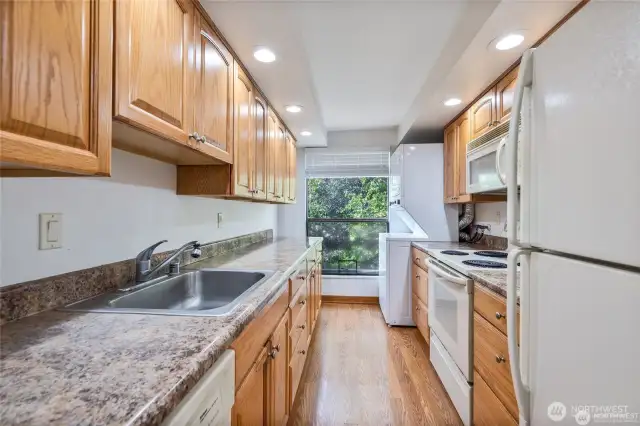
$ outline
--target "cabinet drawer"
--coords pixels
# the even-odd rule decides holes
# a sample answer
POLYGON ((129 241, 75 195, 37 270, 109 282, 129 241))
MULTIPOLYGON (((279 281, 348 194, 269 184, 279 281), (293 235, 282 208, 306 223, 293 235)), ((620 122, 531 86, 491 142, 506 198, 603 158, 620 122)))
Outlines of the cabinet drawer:
POLYGON ((425 270, 428 270, 428 255, 424 252, 419 249, 412 247, 411 250, 411 255, 413 262, 425 270))
MULTIPOLYGON (((506 299, 501 296, 496 294, 482 286, 476 283, 474 286, 474 310, 504 334, 507 335, 506 306, 506 299)), ((518 331, 519 329, 519 312, 517 317, 518 331)))
POLYGON ((473 393, 473 424, 476 426, 496 426, 494 425, 515 426, 518 424, 482 378, 477 372, 474 374, 473 393))
POLYGON ((308 289, 307 285, 304 285, 299 288, 298 292, 292 299, 290 304, 291 312, 291 317, 293 321, 298 317, 299 313, 302 309, 302 308, 308 304, 308 289))
POLYGON ((298 313, 297 317, 294 319, 292 314, 292 318, 290 334, 291 349, 295 348, 298 342, 300 337, 307 327, 307 307, 305 304, 298 313))
POLYGON ((297 294, 300 288, 306 284, 306 268, 301 268, 289 277, 289 289, 292 301, 297 294))
POLYGON ((304 367, 307 356, 308 344, 308 334, 306 328, 302 333, 294 350, 292 351, 290 365, 291 395, 290 403, 293 403, 304 367))
POLYGON ((428 314, 427 307, 418 297, 415 293, 412 296, 412 317, 418 329, 428 344, 430 339, 429 333, 428 320, 428 314))
POLYGON ((513 386, 510 369, 510 365, 507 342, 507 337, 495 327, 476 312, 474 312, 474 366, 476 370, 493 392, 504 405, 514 419, 518 416, 518 409, 513 386))
POLYGON ((412 265, 412 274, 411 278, 412 282, 412 290, 415 295, 421 300, 423 304, 428 305, 428 273, 414 263, 412 265))

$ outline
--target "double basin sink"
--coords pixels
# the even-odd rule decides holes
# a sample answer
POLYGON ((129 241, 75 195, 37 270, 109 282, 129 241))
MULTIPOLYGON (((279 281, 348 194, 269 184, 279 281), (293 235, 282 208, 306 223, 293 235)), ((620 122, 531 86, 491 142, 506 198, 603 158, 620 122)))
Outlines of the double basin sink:
POLYGON ((195 316, 220 316, 228 314, 247 297, 248 293, 273 275, 274 271, 250 270, 200 269, 163 277, 88 299, 66 306, 63 310, 70 311, 149 314, 195 316))

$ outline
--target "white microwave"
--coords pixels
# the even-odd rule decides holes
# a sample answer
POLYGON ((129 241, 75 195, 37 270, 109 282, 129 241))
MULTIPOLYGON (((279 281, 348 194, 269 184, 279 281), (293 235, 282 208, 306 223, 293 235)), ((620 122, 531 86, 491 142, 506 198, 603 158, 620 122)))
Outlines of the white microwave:
MULTIPOLYGON (((506 192, 506 171, 505 157, 506 153, 505 149, 508 137, 508 132, 485 142, 481 141, 482 137, 470 142, 467 146, 466 163, 466 183, 467 193, 496 193, 506 192)), ((520 162, 520 152, 518 152, 518 157, 520 162)), ((520 176, 518 176, 518 185, 520 182, 520 176)), ((520 166, 517 170, 521 170, 520 166)))

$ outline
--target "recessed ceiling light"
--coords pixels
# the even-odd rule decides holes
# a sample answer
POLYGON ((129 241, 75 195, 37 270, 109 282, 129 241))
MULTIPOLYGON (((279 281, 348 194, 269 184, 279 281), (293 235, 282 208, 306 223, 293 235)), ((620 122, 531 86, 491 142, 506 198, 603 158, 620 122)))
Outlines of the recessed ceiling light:
POLYGON ((311 136, 312 134, 312 132, 308 131, 304 130, 306 131, 301 131, 300 134, 302 136, 311 136))
POLYGON ((261 62, 268 63, 272 62, 276 60, 276 56, 275 55, 270 49, 266 48, 257 48, 254 52, 254 58, 259 61, 261 62))
POLYGON ((298 113, 302 111, 302 106, 296 105, 288 105, 285 107, 286 111, 287 111, 291 113, 298 113))
POLYGON ((445 106, 455 106, 461 104, 461 100, 457 98, 451 98, 447 100, 444 103, 445 106))
POLYGON ((499 39, 495 45, 496 50, 508 50, 513 48, 521 44, 524 40, 524 36, 521 34, 512 33, 514 34, 509 34, 499 39))

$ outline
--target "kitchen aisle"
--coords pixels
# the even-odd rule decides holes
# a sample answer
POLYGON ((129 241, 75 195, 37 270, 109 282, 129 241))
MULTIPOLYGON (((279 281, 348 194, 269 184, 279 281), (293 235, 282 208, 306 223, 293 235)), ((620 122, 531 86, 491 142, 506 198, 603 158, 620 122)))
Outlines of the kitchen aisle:
POLYGON ((387 328, 378 305, 343 304, 323 303, 318 326, 309 350, 309 358, 290 417, 289 425, 303 426, 314 425, 355 425, 366 426, 391 425, 461 425, 459 417, 429 361, 429 349, 416 328, 387 328))

